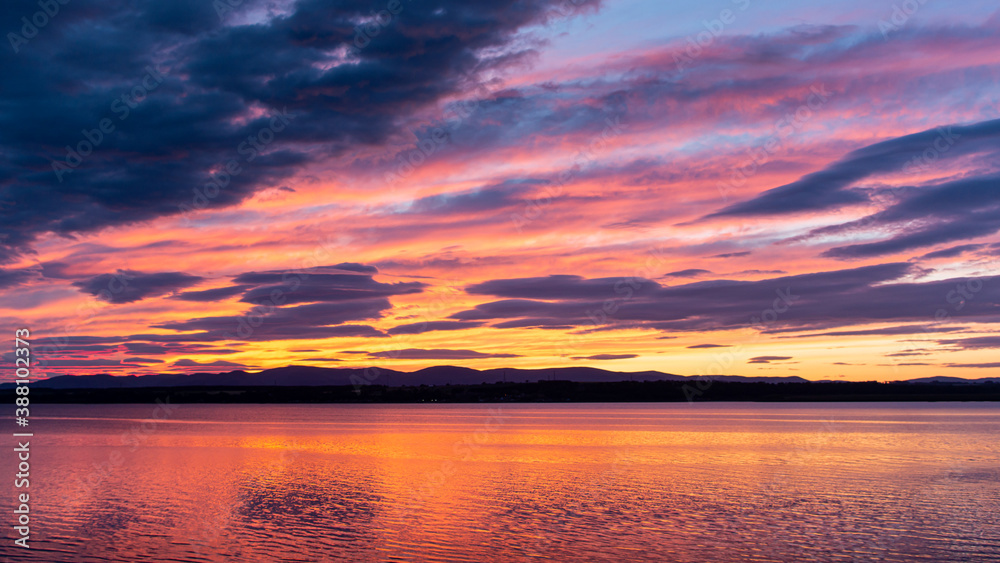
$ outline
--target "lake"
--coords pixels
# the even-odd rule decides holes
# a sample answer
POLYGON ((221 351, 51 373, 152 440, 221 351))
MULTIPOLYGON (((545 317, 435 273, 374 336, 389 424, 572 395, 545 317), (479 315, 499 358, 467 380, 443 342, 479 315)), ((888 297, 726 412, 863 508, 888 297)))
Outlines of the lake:
MULTIPOLYGON (((742 403, 642 404, 196 405, 31 405, 30 550, 13 547, 13 483, 3 486, 6 538, 0 552, 11 561, 77 562, 104 561, 664 561, 687 562, 724 561, 791 562, 832 561, 1000 561, 1000 405, 983 403, 763 404, 742 403)), ((10 479, 17 470, 10 449, 1 462, 10 479)))

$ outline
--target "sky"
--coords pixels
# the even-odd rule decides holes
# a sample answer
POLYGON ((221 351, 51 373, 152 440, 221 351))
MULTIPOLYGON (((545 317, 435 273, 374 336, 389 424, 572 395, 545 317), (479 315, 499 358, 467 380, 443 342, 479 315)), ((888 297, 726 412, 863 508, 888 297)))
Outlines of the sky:
POLYGON ((13 331, 30 329, 36 376, 252 371, 289 365, 336 367, 382 366, 407 371, 435 365, 537 368, 589 366, 620 371, 656 370, 685 375, 794 375, 814 380, 897 380, 931 376, 988 377, 1000 367, 1000 48, 1000 8, 988 1, 791 1, 525 0, 331 2, 57 0, 4 2, 0 13, 6 43, 0 49, 0 328, 11 338, 3 359, 13 365, 13 331))

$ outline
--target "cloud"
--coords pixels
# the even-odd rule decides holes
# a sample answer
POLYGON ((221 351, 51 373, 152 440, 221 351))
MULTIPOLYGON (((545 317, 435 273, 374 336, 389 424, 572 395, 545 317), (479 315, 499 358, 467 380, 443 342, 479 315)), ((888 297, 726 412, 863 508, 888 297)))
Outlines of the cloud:
POLYGON ((973 251, 980 249, 987 245, 982 244, 968 244, 951 247, 925 254, 922 258, 924 259, 947 258, 955 257, 973 251))
MULTIPOLYGON (((889 139, 855 150, 819 171, 804 175, 794 182, 768 190, 751 198, 707 215, 703 219, 754 216, 780 216, 791 213, 833 211, 853 204, 866 204, 880 209, 858 220, 816 228, 808 234, 794 237, 790 242, 800 242, 839 235, 876 234, 882 239, 834 247, 822 253, 826 258, 851 259, 889 255, 924 247, 988 236, 1000 231, 1000 195, 995 188, 1000 179, 1000 170, 996 163, 1000 153, 1000 119, 964 124, 945 125, 889 139), (880 181, 880 176, 913 177, 914 172, 948 174, 932 181, 921 178, 922 184, 888 186, 880 181), (951 174, 947 167, 962 158, 975 162, 966 174, 951 174)), ((961 245, 929 254, 925 258, 951 257, 977 248, 972 245, 961 245)))
MULTIPOLYGON (((233 277, 236 286, 192 293, 186 297, 199 301, 214 300, 237 292, 237 288, 244 288, 240 301, 257 305, 240 315, 210 316, 159 323, 152 327, 182 332, 199 331, 194 334, 174 335, 179 341, 319 339, 338 337, 388 337, 385 333, 370 326, 347 323, 381 318, 392 306, 387 296, 421 293, 427 284, 419 282, 382 283, 374 280, 375 267, 354 263, 342 263, 337 265, 282 271, 247 272, 233 277)), ((155 341, 164 341, 164 337, 150 337, 155 341)))
POLYGON ((171 364, 171 367, 196 367, 200 368, 207 367, 234 367, 241 368, 248 367, 243 364, 220 360, 208 362, 199 362, 188 359, 179 359, 171 364))
POLYGON ((708 274, 713 273, 708 270, 702 269, 686 269, 665 274, 663 277, 681 277, 686 278, 697 277, 708 274))
POLYGON ((37 274, 35 271, 23 269, 0 269, 0 289, 4 289, 24 284, 34 278, 37 274))
POLYGON ((448 193, 425 197, 415 200, 406 208, 405 213, 410 214, 435 217, 487 213, 493 214, 500 210, 519 205, 524 205, 526 196, 530 194, 534 186, 547 183, 546 181, 527 179, 509 180, 502 183, 454 193, 448 193))
POLYGON ((317 339, 341 336, 386 337, 385 333, 365 325, 343 324, 350 322, 380 318, 391 306, 388 299, 355 300, 332 303, 317 303, 284 308, 260 306, 253 308, 244 315, 204 317, 161 323, 153 327, 177 331, 201 331, 194 334, 177 335, 188 340, 260 340, 317 339))
POLYGON ((116 274, 103 274, 84 280, 72 283, 81 291, 113 304, 124 304, 142 300, 148 297, 160 296, 201 282, 203 278, 179 272, 146 273, 132 270, 118 270, 116 274))
POLYGON ((410 359, 414 360, 423 359, 471 359, 494 358, 507 358, 520 357, 516 354, 502 353, 484 353, 471 350, 457 349, 418 349, 410 348, 408 349, 369 353, 369 357, 373 358, 392 359, 410 359))
POLYGON ((127 357, 123 359, 123 363, 139 363, 146 364, 159 363, 163 363, 163 360, 137 357, 127 357))
MULTIPOLYGON (((57 347, 49 345, 42 345, 35 341, 36 349, 36 356, 44 358, 55 353, 63 355, 68 354, 115 353, 119 351, 119 345, 108 346, 104 345, 78 345, 68 344, 57 347)), ((140 353, 134 352, 128 351, 131 353, 140 353)))
POLYGON ((153 360, 141 358, 135 358, 113 359, 106 358, 98 359, 84 359, 63 358, 59 359, 47 359, 41 363, 41 367, 48 368, 68 367, 75 368, 129 368, 142 367, 143 364, 152 363, 159 363, 159 360, 153 360))
MULTIPOLYGON (((911 273, 913 265, 905 263, 891 263, 858 268, 796 275, 753 281, 711 280, 667 287, 641 278, 606 278, 588 279, 571 275, 493 280, 472 285, 466 290, 471 294, 486 294, 504 299, 486 302, 449 316, 455 320, 482 321, 498 328, 566 326, 591 329, 620 327, 653 329, 664 331, 702 331, 736 329, 759 324, 769 308, 775 317, 770 329, 799 329, 878 322, 926 320, 928 313, 914 305, 924 303, 947 305, 946 298, 962 280, 956 279, 919 283, 898 281, 911 273)), ((988 286, 955 315, 968 321, 993 322, 1000 319, 991 302, 1000 298, 1000 289, 988 286)))
POLYGON ((934 128, 876 143, 854 151, 820 171, 809 174, 792 183, 771 189, 747 201, 734 204, 707 217, 778 215, 797 212, 822 210, 848 205, 868 202, 868 197, 862 192, 851 188, 859 181, 878 174, 904 171, 904 167, 922 156, 926 150, 935 148, 935 143, 946 148, 938 149, 937 158, 949 160, 985 151, 997 151, 1000 138, 1000 119, 968 125, 951 125, 934 128))
POLYGON ((198 291, 182 292, 173 296, 173 298, 186 301, 203 302, 207 302, 222 301, 243 293, 250 286, 239 285, 198 291))
MULTIPOLYGON (((355 27, 369 15, 372 3, 301 0, 282 10, 266 11, 251 18, 218 18, 210 2, 89 3, 85 9, 61 11, 58 28, 46 28, 45 37, 14 53, 8 48, 3 55, 4 78, 0 78, 7 106, 0 124, 0 201, 10 202, 16 211, 0 225, 0 258, 11 260, 44 233, 70 235, 179 214, 183 205, 216 208, 238 204, 258 191, 279 186, 317 158, 342 154, 352 147, 379 144, 400 133, 405 119, 467 89, 479 76, 519 64, 534 53, 520 38, 522 32, 558 18, 596 9, 598 2, 490 0, 473 4, 451 0, 431 4, 405 3, 405 17, 389 24, 360 49, 355 27), (271 126, 273 115, 286 116, 272 143, 250 157, 238 151, 242 141, 271 126), (215 197, 196 201, 192 188, 205 186, 229 159, 240 164, 240 173, 229 176, 215 197), (87 147, 84 131, 95 131, 104 118, 115 128, 87 147), (126 105, 113 102, 145 83, 146 94, 126 105), (59 180, 53 172, 52 161, 73 163, 59 180), (66 156, 66 145, 89 155, 80 162, 66 156)), ((25 12, 22 2, 0 5, 0 21, 19 21, 25 12)))
POLYGON ((241 352, 235 349, 215 348, 211 346, 202 344, 180 344, 176 343, 164 344, 145 342, 125 342, 121 344, 129 353, 137 354, 156 355, 197 354, 220 355, 226 355, 241 352))
POLYGON ((942 339, 937 341, 939 345, 965 350, 989 349, 996 348, 1000 348, 1000 336, 984 336, 982 337, 975 337, 960 339, 942 339))
POLYGON ((883 211, 860 220, 867 228, 897 231, 896 236, 880 241, 835 247, 824 252, 823 257, 840 258, 863 258, 897 253, 918 248, 990 235, 1000 230, 1000 192, 996 188, 1000 180, 1000 173, 944 182, 914 191, 883 211))
POLYGON ((345 262, 326 267, 331 270, 351 271, 364 274, 377 274, 379 269, 375 266, 351 262, 345 262))
POLYGON ((571 358, 574 360, 610 360, 629 359, 639 357, 637 354, 596 354, 598 355, 584 356, 577 356, 571 358))
POLYGON ((535 299, 561 299, 565 300, 580 299, 611 298, 637 292, 648 294, 662 287, 658 283, 648 280, 613 278, 586 279, 576 275, 552 275, 545 277, 493 280, 468 286, 465 291, 470 294, 489 295, 500 297, 535 299))
POLYGON ((873 329, 860 329, 841 331, 834 331, 817 333, 801 334, 790 336, 783 336, 779 338, 827 337, 832 336, 885 336, 952 332, 966 329, 967 327, 958 326, 956 327, 942 327, 931 325, 921 324, 923 325, 902 325, 873 329))
POLYGON ((127 337, 117 336, 97 336, 75 335, 73 336, 60 336, 39 338, 35 340, 34 345, 41 347, 52 348, 62 348, 72 346, 81 346, 97 344, 118 344, 127 337))
POLYGON ((724 347, 730 347, 730 345, 706 344, 699 344, 690 346, 686 348, 693 349, 719 348, 724 347))
POLYGON ((387 330, 388 335, 419 334, 435 331, 443 331, 460 330, 482 326, 483 323, 479 322, 451 321, 426 321, 424 322, 400 325, 387 330))
POLYGON ((267 303, 286 304, 351 301, 420 293, 428 286, 421 282, 402 282, 390 284, 374 281, 373 274, 374 267, 355 264, 339 264, 334 266, 322 267, 291 271, 250 272, 238 275, 233 279, 233 283, 258 286, 246 291, 240 301, 248 303, 267 303))
POLYGON ((150 338, 160 338, 170 341, 170 335, 134 335, 140 337, 118 336, 99 337, 89 336, 63 336, 40 338, 33 341, 38 367, 99 367, 120 369, 137 368, 147 364, 162 363, 161 359, 149 358, 140 356, 159 356, 184 354, 221 355, 238 353, 242 351, 230 348, 217 348, 207 344, 183 342, 172 342, 166 343, 148 342, 150 338), (138 355, 119 358, 122 353, 138 355))
POLYGON ((65 262, 52 261, 41 263, 41 273, 43 277, 53 279, 72 279, 76 277, 67 271, 73 269, 73 265, 65 262))
POLYGON ((747 363, 752 364, 765 364, 769 363, 773 361, 784 361, 793 359, 792 357, 786 356, 758 356, 750 359, 747 363))
POLYGON ((1000 362, 988 362, 984 363, 953 363, 945 364, 945 367, 952 368, 963 368, 986 369, 995 369, 1000 368, 1000 362))
MULTIPOLYGON (((643 328, 671 332, 728 330, 760 326, 765 315, 773 316, 768 332, 828 328, 862 323, 926 321, 939 308, 948 306, 957 286, 970 283, 969 279, 959 278, 919 283, 901 280, 913 273, 913 264, 889 263, 874 266, 780 277, 754 281, 710 280, 668 287, 640 278, 608 278, 586 279, 579 276, 563 275, 540 278, 501 279, 479 283, 469 287, 468 292, 506 298, 479 304, 472 308, 452 314, 451 319, 488 322, 495 328, 547 327, 572 325, 582 330, 602 330, 622 328, 643 328)), ((994 304, 1000 302, 1000 287, 986 284, 975 298, 965 301, 962 307, 948 313, 957 321, 987 323, 1000 322, 1000 316, 994 304)))

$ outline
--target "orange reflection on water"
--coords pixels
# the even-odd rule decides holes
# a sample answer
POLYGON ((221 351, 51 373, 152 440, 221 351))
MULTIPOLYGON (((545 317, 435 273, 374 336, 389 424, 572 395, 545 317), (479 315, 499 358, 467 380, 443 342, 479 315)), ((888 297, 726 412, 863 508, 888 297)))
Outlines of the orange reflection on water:
POLYGON ((46 417, 40 415, 32 486, 38 489, 35 546, 25 561, 273 561, 277 560, 562 561, 829 561, 850 552, 852 558, 906 561, 915 559, 997 561, 1000 544, 997 523, 1000 412, 995 406, 970 404, 848 405, 663 404, 603 405, 178 405, 169 420, 150 425, 135 448, 122 443, 121 436, 149 417, 150 406, 44 406, 46 417))

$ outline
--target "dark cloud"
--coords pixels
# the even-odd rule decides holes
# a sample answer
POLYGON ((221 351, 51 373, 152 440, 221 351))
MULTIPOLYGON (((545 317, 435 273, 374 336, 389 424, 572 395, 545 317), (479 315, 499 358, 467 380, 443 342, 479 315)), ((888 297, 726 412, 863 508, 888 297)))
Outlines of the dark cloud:
POLYGON ((960 301, 955 287, 977 281, 965 279, 940 280, 921 283, 900 280, 912 273, 914 266, 906 263, 891 263, 852 269, 789 276, 753 281, 714 280, 667 287, 650 280, 623 278, 588 279, 567 275, 532 278, 493 280, 470 286, 468 292, 505 298, 487 302, 451 315, 451 319, 488 322, 497 328, 571 326, 590 329, 643 328, 665 331, 706 331, 758 327, 769 331, 827 328, 863 323, 928 321, 935 319, 939 309, 945 311, 945 316, 969 322, 999 322, 1000 287, 986 283, 973 299, 960 301))
POLYGON ((243 364, 220 360, 208 362, 198 362, 188 359, 179 359, 171 364, 171 367, 235 367, 242 368, 247 366, 243 364))
POLYGON ((257 287, 246 292, 240 300, 247 303, 269 302, 294 304, 298 303, 337 302, 353 300, 365 300, 380 297, 420 293, 427 284, 419 282, 403 282, 388 284, 375 281, 369 277, 354 275, 319 274, 310 276, 299 284, 294 283, 257 287), (278 300, 274 298, 275 292, 280 292, 278 300))
POLYGON ((142 364, 162 363, 162 360, 139 357, 127 357, 123 359, 109 356, 123 353, 150 356, 185 354, 221 355, 237 353, 241 350, 226 348, 217 348, 204 344, 184 342, 156 343, 147 341, 151 339, 173 340, 169 334, 161 337, 155 335, 135 335, 141 338, 118 336, 101 337, 81 336, 64 336, 40 338, 33 342, 38 368, 51 367, 138 367, 142 364))
POLYGON ((996 369, 1000 368, 1000 362, 988 362, 984 363, 953 363, 945 364, 945 367, 952 368, 966 368, 989 369, 996 369))
POLYGON ((877 174, 905 171, 904 167, 922 156, 927 149, 933 150, 936 143, 945 148, 937 150, 937 158, 947 160, 987 151, 996 151, 1000 146, 1000 119, 965 126, 953 125, 931 129, 877 143, 854 151, 822 170, 805 176, 792 183, 769 190, 747 201, 735 204, 713 214, 708 217, 773 215, 824 209, 868 202, 865 193, 852 188, 856 183, 877 174))
POLYGON ((243 315, 206 317, 164 323, 153 327, 177 331, 199 331, 194 335, 176 335, 189 341, 242 340, 320 339, 340 336, 377 337, 387 337, 385 333, 365 325, 343 324, 350 322, 380 318, 391 306, 387 298, 329 303, 317 303, 284 308, 260 306, 253 308, 243 315))
POLYGON ((87 367, 116 368, 142 367, 143 364, 150 363, 159 363, 159 360, 150 360, 141 358, 109 359, 79 359, 64 358, 56 359, 46 360, 43 365, 48 368, 59 367, 68 367, 83 368, 87 367))
MULTIPOLYGON (((382 284, 371 279, 377 268, 355 263, 343 263, 329 266, 280 272, 250 272, 235 277, 241 285, 204 291, 180 293, 176 298, 194 301, 213 301, 244 293, 244 300, 259 295, 264 304, 251 308, 242 315, 200 317, 153 326, 185 333, 160 335, 143 334, 94 340, 101 343, 122 344, 130 353, 153 354, 232 354, 240 351, 232 348, 214 348, 209 343, 220 340, 256 340, 317 339, 337 337, 388 337, 384 333, 370 326, 346 323, 380 318, 392 306, 384 296, 420 292, 425 284, 413 283, 382 284), (286 306, 277 307, 270 303, 277 289, 282 291, 277 302, 286 306), (300 302, 310 303, 300 306, 286 305, 300 302)), ((126 271, 125 283, 137 284, 151 296, 155 290, 163 294, 165 287, 151 283, 149 276, 126 271)), ((119 285, 100 276, 89 281, 93 287, 109 286, 113 292, 119 285)), ((86 337, 79 342, 91 342, 86 337)))
MULTIPOLYGON (((884 209, 856 221, 818 228, 792 241, 815 239, 822 236, 853 234, 859 232, 893 233, 887 239, 830 248, 822 255, 826 257, 844 259, 871 257, 899 253, 919 248, 991 235, 1000 230, 1000 191, 995 189, 1000 179, 996 164, 1000 151, 1000 119, 965 125, 948 125, 880 142, 854 151, 820 171, 809 174, 792 183, 769 190, 747 201, 737 203, 705 217, 771 216, 797 212, 829 210, 852 204, 868 203, 882 205, 884 209), (948 161, 971 156, 983 162, 971 173, 918 186, 878 187, 863 184, 882 174, 901 174, 931 170, 948 161)), ((975 249, 974 245, 962 245, 930 254, 925 258, 950 257, 975 249)))
POLYGON ((664 277, 679 277, 684 278, 697 277, 708 274, 713 273, 708 270, 702 269, 687 269, 664 274, 664 277))
POLYGON ((197 354, 216 355, 226 355, 240 352, 240 350, 220 348, 214 348, 210 346, 198 344, 164 344, 145 342, 126 342, 121 345, 130 353, 136 354, 155 355, 197 354))
POLYGON ((501 297, 535 299, 576 299, 613 298, 638 293, 651 294, 662 286, 654 281, 635 278, 609 278, 587 279, 574 275, 551 275, 546 277, 494 280, 472 285, 466 288, 467 293, 501 297))
POLYGON ((758 356, 749 359, 747 363, 754 364, 765 364, 769 363, 773 361, 785 361, 793 359, 792 357, 784 356, 758 356))
POLYGON ((410 214, 437 216, 448 216, 484 213, 492 213, 517 205, 524 205, 526 196, 531 193, 533 187, 546 182, 535 180, 510 180, 502 183, 456 193, 449 193, 425 197, 416 200, 406 209, 405 213, 410 214))
POLYGON ((375 298, 420 293, 427 285, 421 282, 402 282, 390 284, 375 281, 372 274, 377 271, 374 267, 357 264, 339 264, 334 266, 288 271, 253 272, 241 274, 233 279, 234 283, 256 285, 253 289, 247 290, 240 301, 252 303, 294 304, 301 303, 334 302, 357 300, 367 300, 375 298))
POLYGON ((500 353, 496 354, 492 353, 484 353, 471 350, 455 349, 412 349, 408 349, 369 353, 369 357, 375 358, 392 359, 470 359, 493 358, 507 358, 520 357, 516 354, 500 353))
POLYGON ((727 258, 742 257, 750 255, 753 251, 741 251, 739 252, 728 253, 718 254, 711 257, 715 258, 727 258))
POLYGON ((962 339, 943 339, 936 341, 942 345, 964 350, 1000 348, 1000 336, 986 336, 982 337, 974 337, 962 339))
POLYGON ((793 338, 812 337, 835 336, 879 336, 902 335, 952 332, 967 329, 967 327, 940 327, 932 325, 900 325, 875 329, 862 329, 816 333, 802 334, 791 336, 782 336, 779 338, 793 338))
POLYGON ((148 297, 160 296, 201 282, 203 278, 178 272, 147 273, 130 270, 118 270, 117 274, 103 274, 81 281, 73 283, 80 291, 94 296, 109 303, 120 304, 138 301, 148 297))
POLYGON ((599 361, 610 360, 629 359, 639 357, 637 354, 596 354, 598 355, 584 356, 576 356, 571 358, 574 360, 597 360, 599 361))
POLYGON ((924 255, 922 258, 926 259, 943 258, 949 258, 959 256, 966 253, 980 249, 987 245, 981 244, 968 244, 966 245, 961 245, 932 252, 924 255))
POLYGON ((897 235, 881 241, 836 247, 824 252, 822 256, 836 258, 859 258, 893 254, 918 248, 990 235, 1000 230, 1000 191, 996 187, 1000 182, 1000 173, 976 178, 949 181, 912 191, 883 211, 845 226, 851 228, 858 224, 868 228, 896 231, 897 235))
POLYGON ((529 317, 510 321, 498 322, 491 325, 494 328, 532 328, 550 330, 567 330, 577 328, 574 324, 567 324, 565 319, 553 318, 535 318, 529 317))
POLYGON ((154 359, 135 357, 127 357, 123 359, 123 362, 128 363, 139 363, 146 364, 159 363, 163 363, 163 361, 158 359, 154 359))
POLYGON ((3 289, 20 285, 25 283, 36 277, 37 273, 31 270, 19 269, 0 269, 0 289, 3 289))
MULTIPOLYGON (((467 89, 479 76, 518 63, 534 53, 517 39, 521 30, 598 6, 597 0, 569 3, 553 0, 492 0, 471 4, 456 0, 404 3, 404 12, 356 49, 356 26, 386 3, 360 0, 333 3, 323 0, 300 0, 287 12, 260 10, 253 23, 242 24, 239 15, 219 18, 211 2, 196 1, 123 3, 74 0, 43 33, 15 52, 8 47, 0 53, 5 109, 0 121, 0 199, 13 204, 0 228, 0 260, 9 262, 45 232, 68 235, 180 213, 183 206, 214 208, 236 204, 259 190, 279 186, 309 161, 341 153, 355 145, 381 143, 401 130, 401 124, 416 111, 467 89), (234 158, 241 167, 215 196, 198 200, 194 188, 203 188, 219 165, 234 158), (269 126, 274 116, 285 115, 272 143, 249 159, 239 144, 269 126), (97 147, 58 181, 51 164, 66 158, 66 147, 89 143, 97 147), (94 142, 86 140, 105 118, 115 129, 94 142), (120 97, 145 83, 146 92, 125 106, 120 97)), ((0 21, 15 22, 39 9, 36 2, 7 2, 0 4, 0 21)), ((252 10, 245 2, 235 12, 252 10)))
POLYGON ((375 266, 350 262, 345 263, 340 263, 327 267, 332 270, 351 271, 366 274, 377 274, 379 269, 375 266))
POLYGON ((730 347, 729 345, 707 344, 699 344, 697 345, 688 346, 687 348, 692 349, 700 349, 713 348, 730 347))
POLYGON ((41 347, 52 348, 62 348, 74 346, 83 346, 97 344, 112 344, 116 345, 129 338, 121 336, 60 336, 39 338, 34 341, 34 345, 41 347))
MULTIPOLYGON (((36 347, 36 356, 45 357, 48 352, 57 352, 61 354, 96 353, 115 353, 119 351, 119 346, 115 345, 114 346, 98 345, 66 345, 57 347, 43 346, 36 347)), ((131 353, 142 353, 140 352, 130 352, 131 353)), ((35 344, 38 345, 37 341, 35 344)))
POLYGON ((42 276, 46 278, 55 279, 73 279, 76 277, 67 271, 73 268, 73 265, 68 263, 52 261, 54 262, 45 262, 41 264, 42 268, 42 276))
POLYGON ((338 275, 342 276, 359 275, 363 278, 370 278, 379 271, 376 267, 352 263, 343 263, 327 266, 319 266, 310 268, 255 272, 248 272, 238 275, 233 279, 238 283, 246 283, 254 285, 273 284, 289 284, 306 279, 314 275, 338 275))
POLYGON ((220 301, 231 298, 244 292, 249 286, 238 285, 238 286, 223 287, 200 291, 181 292, 173 296, 173 298, 187 301, 202 302, 209 302, 220 301))
POLYGON ((482 326, 483 323, 479 322, 447 321, 429 321, 396 326, 386 332, 391 335, 414 334, 420 334, 433 331, 441 331, 460 330, 482 326))

